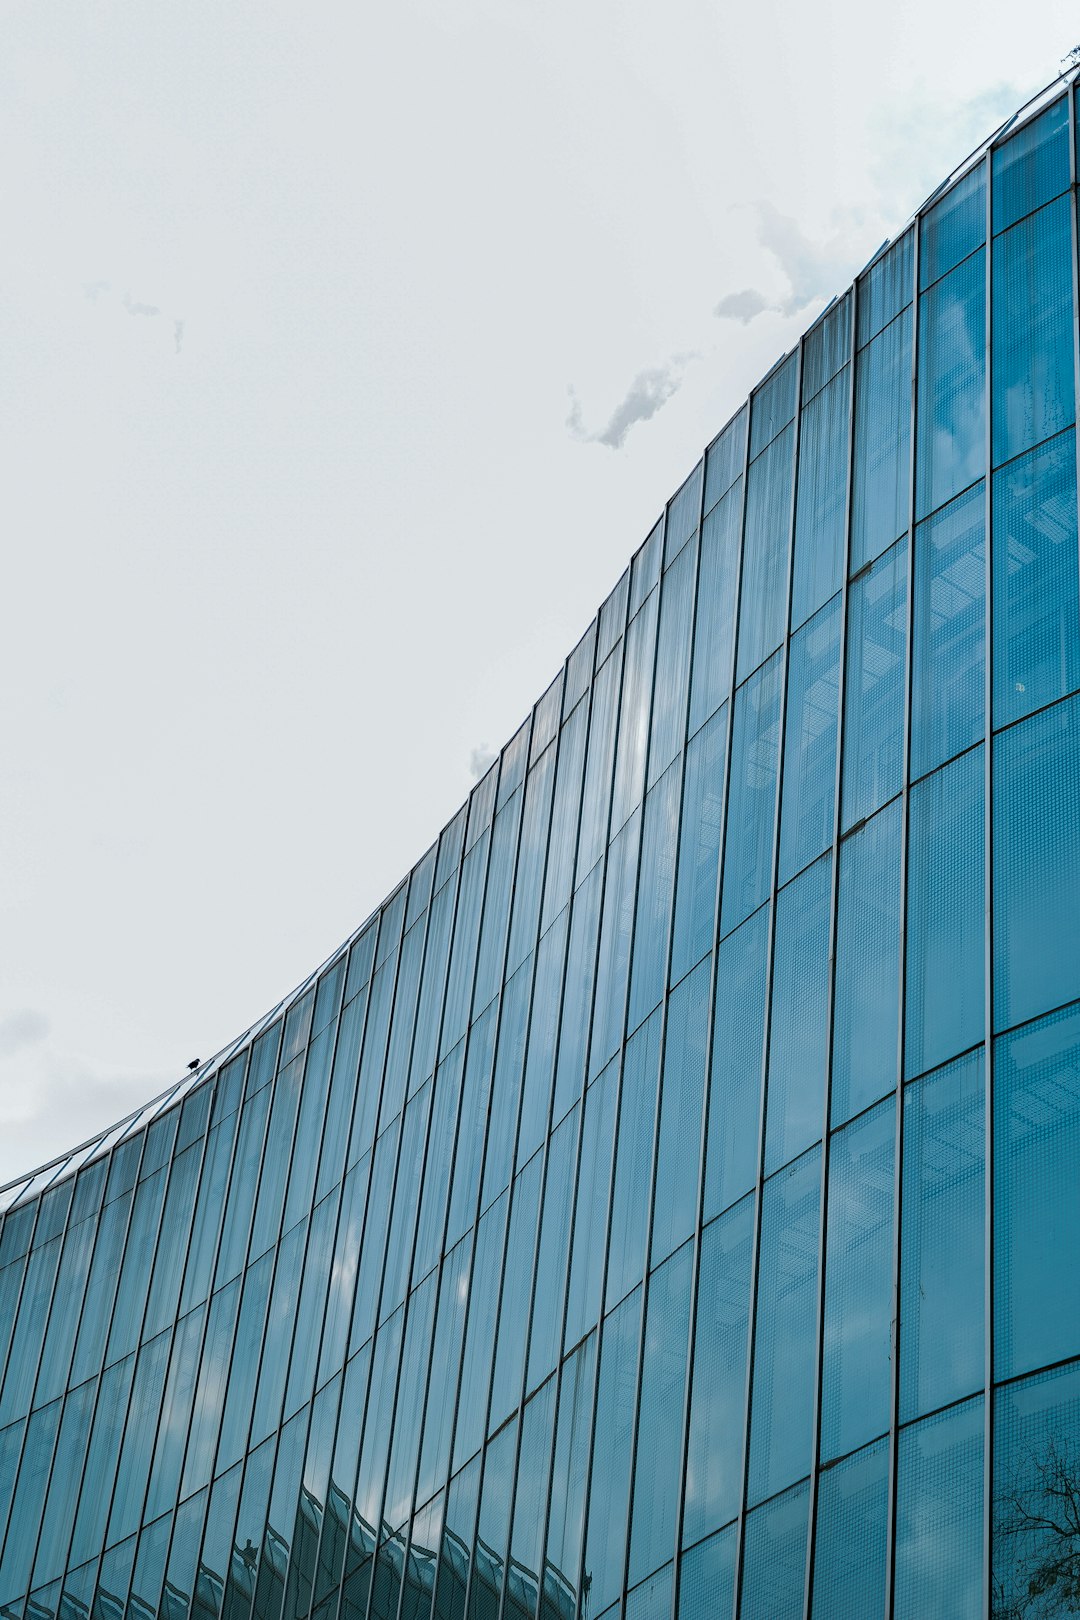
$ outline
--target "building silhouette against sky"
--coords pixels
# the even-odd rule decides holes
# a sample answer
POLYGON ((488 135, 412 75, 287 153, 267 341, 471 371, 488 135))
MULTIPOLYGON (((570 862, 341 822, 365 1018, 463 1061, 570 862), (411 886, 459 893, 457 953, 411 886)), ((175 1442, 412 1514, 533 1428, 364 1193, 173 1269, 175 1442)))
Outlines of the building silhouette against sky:
POLYGON ((1077 362, 1076 131, 1073 89, 1059 82, 956 173, 763 381, 679 489, 565 666, 438 841, 355 937, 261 1025, 137 1117, 0 1196, 0 1607, 4 1620, 247 1620, 573 1620, 801 1620, 1030 1620, 1080 1613, 1080 632, 1075 420, 1077 362))

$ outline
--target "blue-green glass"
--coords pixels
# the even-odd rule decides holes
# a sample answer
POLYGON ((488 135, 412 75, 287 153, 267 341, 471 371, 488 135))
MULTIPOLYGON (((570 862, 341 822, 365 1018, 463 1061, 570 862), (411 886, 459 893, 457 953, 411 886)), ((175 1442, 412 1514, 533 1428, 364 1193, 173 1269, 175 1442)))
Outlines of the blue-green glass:
POLYGON ((853 572, 883 553, 908 527, 910 498, 911 343, 912 317, 909 307, 859 353, 856 366, 852 528, 850 567, 853 572))
POLYGON ((702 529, 692 668, 689 726, 690 736, 729 698, 733 664, 736 599, 742 524, 742 481, 741 477, 707 517, 702 529))
POLYGON ((885 1612, 889 1453, 887 1437, 847 1457, 821 1475, 818 1488, 812 1613, 833 1620, 859 1620, 885 1612))
POLYGON ((721 935, 726 935, 767 900, 771 884, 776 805, 776 776, 778 771, 783 668, 778 656, 756 673, 736 694, 731 752, 729 800, 725 842, 721 935))
POLYGON ((565 911, 539 943, 520 1111, 517 1162, 523 1164, 541 1144, 548 1128, 566 954, 568 917, 565 911))
POLYGON ((898 1049, 900 946, 900 884, 902 815, 900 801, 896 801, 841 844, 838 905, 831 1108, 832 1125, 839 1125, 896 1087, 898 1049))
POLYGON ((985 486, 980 483, 915 529, 911 713, 911 776, 922 776, 983 737, 985 723, 986 564, 985 545, 985 486))
POLYGON ((985 1082, 983 1053, 980 1049, 908 1086, 905 1091, 900 1298, 900 1419, 906 1422, 979 1389, 984 1377, 985 1082))
POLYGON ((995 1377, 1010 1377, 1080 1353, 1080 1298, 1063 1280, 1074 1274, 1080 1256, 1080 1179, 1075 1172, 1080 1152, 1080 1008, 1072 1007, 996 1040, 994 1050, 994 1143, 995 1377))
POLYGON ((732 1525, 703 1541, 683 1555, 680 1569, 678 1620, 728 1620, 733 1610, 737 1543, 737 1527, 732 1525))
POLYGON ((827 1239, 822 1387, 821 1454, 823 1462, 847 1454, 888 1429, 892 1381, 893 1189, 896 1124, 896 1106, 891 1097, 835 1135, 831 1145, 827 1199, 827 1239))
POLYGON ((542 1181, 543 1155, 538 1153, 518 1175, 512 1187, 512 1202, 504 1261, 487 1430, 492 1431, 500 1426, 519 1404, 525 1369, 525 1359, 542 1181))
POLYGON ((836 757, 839 711, 839 665, 842 599, 838 595, 790 640, 785 729, 779 863, 779 880, 783 884, 829 847, 832 842, 836 791, 836 757))
POLYGON ((525 1390, 531 1394, 557 1366, 563 1341, 565 1291, 570 1250, 571 1220, 577 1163, 579 1128, 578 1112, 576 1108, 562 1122, 551 1137, 545 1173, 543 1207, 537 1253, 533 1309, 525 1390))
POLYGON ((908 305, 912 298, 914 231, 909 229, 902 237, 876 256, 870 268, 859 278, 858 289, 857 345, 861 348, 890 323, 898 313, 908 305))
POLYGON ((759 1158, 759 1130, 766 1006, 769 909, 764 907, 719 945, 708 1112, 704 1217, 705 1221, 737 1201, 756 1182, 759 1158))
POLYGON ((933 511, 985 475, 986 449, 985 411, 986 377, 985 255, 981 249, 970 256, 921 296, 919 303, 919 348, 916 402, 916 518, 933 511))
POLYGON ((997 233, 1069 188, 1070 180, 1069 131, 1069 96, 1064 94, 1051 106, 993 150, 992 165, 993 230, 997 233))
POLYGON ((573 1100, 579 1096, 584 1086, 589 1023, 593 992, 603 873, 599 864, 576 892, 572 908, 566 972, 560 1016, 559 1046, 555 1082, 555 1118, 560 1117, 573 1100))
POLYGON ((685 1394, 693 1252, 693 1245, 688 1242, 653 1274, 649 1283, 645 1320, 627 1583, 632 1586, 673 1555, 682 1471, 682 1426, 685 1394))
POLYGON ((833 300, 826 311, 809 330, 804 338, 803 351, 802 399, 804 405, 822 390, 850 359, 853 331, 853 296, 850 291, 833 300))
POLYGON ((602 853, 607 841, 610 802, 609 797, 614 761, 622 662, 621 649, 608 657, 599 670, 593 682, 576 869, 576 884, 589 873, 602 853))
POLYGON ((1075 1608, 1075 1524, 1073 1506, 1080 1469, 1080 1369, 1075 1364, 1009 1385, 996 1393, 994 1413, 992 1562, 991 1587, 1001 1614, 1066 1615, 1075 1608))
POLYGON ((504 1193, 479 1221, 471 1276, 468 1283, 468 1321, 462 1360, 462 1373, 453 1449, 454 1470, 460 1467, 480 1448, 484 1438, 495 1331, 509 1194, 504 1193))
POLYGON ((668 568, 697 529, 702 491, 703 463, 699 461, 693 471, 667 503, 664 536, 664 568, 668 568))
POLYGON ((704 509, 708 514, 741 474, 744 462, 749 411, 744 406, 732 419, 709 447, 706 453, 705 490, 704 509))
POLYGON ((938 202, 922 216, 921 225, 919 267, 920 290, 925 289, 986 242, 986 165, 982 161, 946 192, 938 202))
POLYGON ((616 1051, 623 1036, 628 976, 632 951, 635 897, 642 815, 639 809, 613 841, 609 851, 597 967, 589 1067, 590 1077, 596 1074, 616 1051))
POLYGON ((739 617, 738 654, 738 680, 743 681, 780 645, 785 627, 788 563, 791 531, 795 430, 790 422, 751 464, 748 470, 739 617))
POLYGON ((1002 1030, 1080 996, 1080 866, 1075 855, 1075 830, 1080 820, 1080 699, 1074 698, 1045 710, 999 736, 994 743, 993 849, 995 1026, 1002 1030))
POLYGON ((686 732, 695 588, 696 548, 686 547, 664 577, 661 594, 657 652, 657 678, 653 695, 649 747, 647 786, 652 786, 682 749, 686 732))
POLYGON ((663 551, 663 538, 664 522, 662 517, 654 526, 645 540, 631 559, 628 611, 628 618, 632 620, 660 579, 663 551))
POLYGON ((710 986, 710 963, 704 962, 673 991, 669 1001, 657 1139, 653 1221, 650 1265, 656 1266, 692 1233, 697 1218, 698 1194, 697 1177, 688 1168, 697 1163, 700 1151, 702 1112, 705 1082, 710 986))
POLYGON ((799 445, 791 615, 791 626, 798 627, 841 588, 844 562, 849 458, 850 376, 846 366, 802 409, 799 445))
POLYGON ((959 1620, 981 1620, 984 1613, 982 1585, 983 1459, 984 1410, 981 1396, 901 1430, 898 1443, 897 1493, 894 1592, 894 1620, 924 1620, 927 1615, 948 1614, 959 1620))
POLYGON ((821 1164, 821 1148, 815 1148, 765 1183, 762 1206, 752 1394, 748 1502, 759 1502, 809 1473, 813 1427, 814 1344, 816 1333, 821 1164))
POLYGON ((1072 311, 1072 239, 1070 198, 1061 197, 994 239, 992 265, 992 454, 995 467, 1072 424, 1075 415, 1073 362, 1074 318, 1072 311))
POLYGON ((573 878, 575 846, 580 808, 588 718, 587 705, 581 704, 573 712, 560 731, 558 759, 541 923, 541 931, 545 930, 570 899, 573 878))
POLYGON ((626 1537, 635 1415, 636 1377, 642 1309, 641 1289, 635 1290, 605 1321, 602 1334, 592 1468, 584 1562, 591 1576, 591 1605, 598 1614, 620 1594, 626 1537))
MULTIPOLYGON (((529 773, 526 785, 522 823, 516 851, 517 862, 513 882, 513 910, 505 969, 506 974, 512 973, 535 947, 539 925, 546 852, 548 843, 555 770, 555 750, 548 749, 529 773)), ((501 963, 499 977, 503 977, 501 963)))
POLYGON ((908 842, 908 885, 905 1071, 909 1076, 933 1068, 981 1040, 984 1032, 985 939, 984 930, 985 826, 984 793, 985 758, 981 745, 912 787, 908 842))
POLYGON ((903 765, 903 747, 908 547, 902 540, 853 583, 849 590, 844 729, 844 762, 842 792, 842 825, 844 829, 869 816, 900 790, 903 765))
POLYGON ((654 591, 628 626, 625 639, 625 652, 611 812, 611 833, 615 833, 640 804, 643 795, 650 726, 658 615, 658 592, 654 591))
POLYGON ((692 1396, 684 1503, 683 1544, 690 1544, 737 1516, 741 1500, 745 1417, 746 1369, 755 1199, 747 1197, 702 1233, 694 1354, 692 1396))
POLYGON ((777 896, 772 990, 765 1143, 765 1174, 792 1160, 822 1137, 828 1052, 829 960, 832 858, 825 855, 777 896))
POLYGON ((525 1613, 535 1617, 546 1513, 555 1410, 556 1379, 549 1379, 524 1409, 521 1426, 521 1445, 517 1468, 517 1487, 509 1549, 507 1588, 511 1605, 519 1593, 526 1597, 525 1613))
POLYGON ((564 1342, 567 1349, 577 1344, 598 1320, 605 1249, 618 1085, 618 1064, 613 1062, 586 1092, 578 1172, 564 1342))
POLYGON ((992 486, 994 671, 993 720, 997 729, 1080 687, 1080 584, 1078 578, 1076 475, 1074 433, 1069 431, 996 473, 992 486))
POLYGON ((584 1525, 586 1476, 589 1462, 598 1334, 592 1334, 578 1350, 564 1362, 560 1379, 559 1406, 552 1469, 544 1582, 546 1604, 550 1592, 555 1602, 551 1612, 560 1616, 564 1611, 557 1599, 569 1590, 571 1603, 577 1588, 584 1525))
POLYGON ((809 1485, 804 1483, 760 1507, 747 1516, 744 1533, 742 1593, 739 1611, 740 1620, 801 1620, 804 1607, 805 1571, 808 1537, 809 1485))
POLYGON ((686 753, 673 931, 670 979, 674 985, 709 951, 713 943, 715 926, 719 853, 723 813, 727 735, 727 708, 726 703, 689 743, 686 753))
POLYGON ((794 417, 797 403, 796 392, 798 378, 797 357, 792 353, 774 369, 755 391, 751 399, 750 445, 749 450, 751 463, 760 453, 794 417))
POLYGON ((674 898, 681 773, 678 765, 671 767, 649 792, 645 802, 637 904, 634 922, 633 956, 627 1028, 633 1031, 661 1000, 666 981, 671 915, 674 898))
POLYGON ((648 1187, 652 1160, 660 1058, 661 1016, 659 1008, 627 1043, 620 1096, 616 1154, 611 1206, 609 1256, 604 1309, 610 1310, 644 1276, 649 1210, 641 1191, 648 1187))

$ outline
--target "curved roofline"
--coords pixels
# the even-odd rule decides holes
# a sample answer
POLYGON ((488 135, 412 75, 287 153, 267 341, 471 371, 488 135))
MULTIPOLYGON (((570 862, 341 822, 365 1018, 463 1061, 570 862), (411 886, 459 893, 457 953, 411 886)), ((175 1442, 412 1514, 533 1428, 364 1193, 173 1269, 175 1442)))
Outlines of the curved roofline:
MULTIPOLYGON (((366 918, 320 965, 262 1016, 204 1063, 144 1104, 76 1146, 0 1185, 0 1216, 101 1156, 141 1125, 149 1123, 173 1103, 177 1103, 215 1075, 242 1046, 259 1035, 287 1007, 297 999, 372 926, 422 861, 437 847, 443 832, 452 826, 505 753, 508 742, 437 838, 366 918)), ((1056 76, 982 140, 915 209, 898 232, 881 243, 848 285, 835 295, 800 336, 797 343, 777 358, 702 451, 701 467, 707 454, 784 362, 827 313, 891 247, 916 225, 919 219, 999 144, 1068 92, 1080 73, 1080 62, 1056 76)), ((612 589, 617 590, 629 567, 629 562, 612 589)), ((638 546, 630 558, 631 564, 642 548, 638 546)), ((534 703, 522 724, 526 723, 536 707, 534 703)), ((518 736, 522 726, 517 727, 510 741, 518 736)), ((588 626, 574 647, 588 634, 588 626)))

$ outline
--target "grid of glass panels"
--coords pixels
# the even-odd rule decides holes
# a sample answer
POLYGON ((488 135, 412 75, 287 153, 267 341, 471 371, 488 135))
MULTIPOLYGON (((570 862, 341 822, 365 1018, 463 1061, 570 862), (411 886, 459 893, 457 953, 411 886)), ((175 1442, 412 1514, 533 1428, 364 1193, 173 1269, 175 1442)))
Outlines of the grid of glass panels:
POLYGON ((706 451, 550 688, 432 849, 343 950, 230 1051, 130 1121, 0 1197, 0 1612, 6 1620, 307 1620, 745 1620, 1048 1616, 1076 1612, 1080 1484, 1080 624, 1076 479, 1075 127, 1071 89, 1001 135, 831 307, 706 451))

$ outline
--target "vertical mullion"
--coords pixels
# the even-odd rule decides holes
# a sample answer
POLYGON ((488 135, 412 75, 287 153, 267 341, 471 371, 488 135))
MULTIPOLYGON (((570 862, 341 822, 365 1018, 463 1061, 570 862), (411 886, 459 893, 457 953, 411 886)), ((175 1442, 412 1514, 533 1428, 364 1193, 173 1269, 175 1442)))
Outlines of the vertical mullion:
MULTIPOLYGON (((727 820, 730 801, 733 728, 738 671, 740 604, 745 556, 745 539, 750 458, 752 395, 745 404, 746 417, 736 578, 734 584, 732 655, 725 748, 725 772, 715 899, 706 1059, 706 1105, 703 1111, 699 1166, 699 1200, 698 1229, 702 1226, 711 1088, 722 900, 726 861, 727 820)), ((756 1299, 757 1258, 760 1235, 760 1206, 755 1202, 751 1265, 751 1283, 747 1328, 747 1372, 743 1411, 744 1426, 740 1506, 737 1524, 735 1576, 733 1586, 733 1615, 738 1615, 742 1572, 744 1516, 743 1507, 749 1458, 749 1410, 753 1363, 753 1322, 756 1299)), ((700 1269, 700 1244, 699 1240, 694 1289, 700 1269)))
POLYGON ((918 441, 917 390, 920 325, 920 283, 921 217, 917 217, 912 228, 912 332, 908 509, 909 513, 905 623, 905 657, 901 776, 901 825, 899 914, 897 1071, 895 1106, 893 1221, 893 1252, 889 1450, 887 1497, 885 1613, 888 1620, 892 1618, 898 1476, 898 1444, 900 1381, 902 1223, 906 1023, 908 887, 910 824, 910 773, 912 712, 917 446, 918 441))
MULTIPOLYGON (((856 405, 859 352, 858 335, 860 282, 857 278, 851 289, 848 425, 848 459, 845 503, 838 662, 837 739, 834 786, 834 813, 831 846, 830 901, 824 1090, 821 1148, 814 1369, 814 1410, 812 1423, 810 1491, 811 1537, 804 1592, 804 1613, 812 1599, 813 1566, 816 1554, 817 1477, 820 1451, 820 1417, 823 1362, 827 1196, 829 1159, 836 988, 836 968, 842 820, 842 796, 845 755, 845 723, 851 551, 854 507, 854 482, 856 462, 856 405)), ((757 1256, 755 1239, 755 1290, 757 1256)))
MULTIPOLYGON (((986 225, 985 306, 986 429, 985 434, 986 481, 984 494, 985 566, 984 827, 984 1198, 984 1408, 983 1447, 983 1613, 990 1615, 992 1598, 993 1502, 994 1227, 993 1102, 993 774, 994 606, 993 583, 993 442, 992 431, 993 409, 993 146, 985 155, 986 225)), ((1075 144, 1070 134, 1070 154, 1075 144)))

